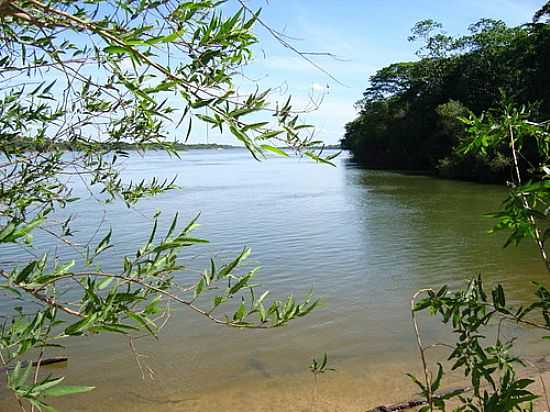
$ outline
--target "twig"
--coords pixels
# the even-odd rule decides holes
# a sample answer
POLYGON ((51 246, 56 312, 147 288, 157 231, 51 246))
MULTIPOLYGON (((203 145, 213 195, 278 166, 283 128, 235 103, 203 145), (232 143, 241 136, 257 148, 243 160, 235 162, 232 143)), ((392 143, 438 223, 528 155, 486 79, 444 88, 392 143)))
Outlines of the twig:
POLYGON ((426 388, 427 402, 429 406, 431 412, 433 405, 432 392, 432 388, 431 375, 428 368, 425 355, 425 350, 423 346, 418 323, 416 319, 416 313, 415 308, 416 298, 420 295, 428 291, 432 291, 432 289, 421 289, 414 294, 411 300, 411 316, 414 327, 415 332, 417 341, 417 346, 419 351, 424 373, 426 388))
MULTIPOLYGON (((528 219, 530 224, 532 225, 536 242, 541 256, 545 263, 547 269, 550 273, 550 260, 544 248, 544 244, 543 237, 536 223, 535 217, 529 214, 528 219)), ((516 177, 516 184, 521 187, 522 181, 516 149, 515 144, 515 138, 513 129, 512 125, 509 125, 509 131, 510 145, 512 153, 514 165, 514 170, 516 177)), ((525 194, 521 193, 519 195, 521 199, 523 206, 525 210, 531 210, 525 194)))
MULTIPOLYGON (((320 55, 332 57, 337 57, 330 53, 325 53, 303 52, 299 50, 282 37, 283 36, 272 28, 259 17, 257 19, 258 23, 268 31, 279 43, 293 52, 315 68, 320 71, 326 75, 341 86, 348 87, 327 70, 318 64, 308 56, 313 55, 320 55)), ((253 10, 248 7, 243 0, 238 0, 242 7, 250 13, 254 14, 253 10)))
POLYGON ((547 389, 545 384, 544 379, 542 375, 539 375, 539 377, 543 390, 546 404, 547 410, 549 412, 550 412, 550 401, 548 395, 547 389))

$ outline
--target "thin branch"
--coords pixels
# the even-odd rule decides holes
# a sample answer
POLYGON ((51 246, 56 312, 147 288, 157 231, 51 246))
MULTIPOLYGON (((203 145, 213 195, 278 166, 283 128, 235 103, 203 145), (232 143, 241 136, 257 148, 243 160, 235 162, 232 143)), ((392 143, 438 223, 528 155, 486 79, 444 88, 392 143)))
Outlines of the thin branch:
POLYGON ((414 294, 411 300, 411 316, 414 328, 419 352, 423 368, 424 375, 425 379, 426 387, 427 402, 431 411, 433 407, 433 402, 432 385, 431 374, 429 371, 425 355, 425 349, 423 345, 421 337, 418 323, 416 317, 415 305, 417 297, 422 294, 434 290, 430 289, 421 289, 414 294))
MULTIPOLYGON (((533 229, 537 246, 538 246, 539 252, 546 266, 548 272, 550 272, 550 259, 547 254, 544 245, 543 237, 537 224, 535 217, 529 214, 528 219, 533 229)), ((522 181, 516 149, 514 131, 511 123, 508 127, 508 131, 510 140, 510 145, 513 158, 516 181, 517 185, 521 187, 522 181)), ((523 206, 526 211, 531 209, 525 194, 521 193, 519 195, 521 199, 523 206)))
MULTIPOLYGON (((303 52, 294 47, 291 43, 284 39, 282 35, 273 29, 258 16, 257 20, 260 25, 264 28, 282 45, 296 54, 308 63, 318 70, 326 75, 331 79, 340 85, 344 87, 348 87, 327 70, 325 69, 308 56, 313 55, 322 55, 326 56, 337 57, 330 53, 325 53, 303 52)), ((249 8, 243 0, 238 0, 242 7, 250 13, 255 14, 252 9, 249 8)))

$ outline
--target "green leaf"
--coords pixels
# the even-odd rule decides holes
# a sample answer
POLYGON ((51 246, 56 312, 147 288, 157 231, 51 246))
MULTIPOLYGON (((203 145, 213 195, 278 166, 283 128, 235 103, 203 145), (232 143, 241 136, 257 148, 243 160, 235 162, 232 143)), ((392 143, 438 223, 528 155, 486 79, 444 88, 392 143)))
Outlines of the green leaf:
POLYGON ((251 252, 251 248, 245 248, 237 258, 227 265, 223 266, 218 273, 217 276, 218 279, 222 279, 226 277, 243 261, 250 256, 251 252))
POLYGON ((4 242, 8 240, 5 240, 10 237, 15 230, 16 229, 16 225, 13 223, 9 223, 8 225, 4 226, 0 232, 0 242, 4 242))
POLYGON ((264 150, 269 151, 276 154, 281 156, 288 157, 288 153, 281 149, 270 145, 264 144, 263 143, 260 147, 264 150))
POLYGON ((112 229, 110 229, 106 236, 100 241, 95 250, 95 254, 96 256, 100 254, 102 252, 110 247, 110 241, 112 233, 112 229))
POLYGON ((14 281, 17 284, 21 283, 25 283, 28 278, 34 270, 37 264, 37 261, 32 261, 24 267, 17 275, 14 281))
POLYGON ((141 315, 141 314, 128 311, 127 314, 129 317, 138 323, 152 336, 156 336, 157 325, 155 323, 145 316, 141 315))
POLYGON ((246 306, 244 302, 244 298, 243 298, 238 309, 234 314, 233 319, 235 321, 241 321, 243 318, 246 312, 246 306))
POLYGON ((106 278, 101 280, 98 284, 98 288, 99 290, 103 290, 105 289, 112 283, 114 279, 112 277, 108 277, 106 278))
POLYGON ((92 314, 71 325, 65 329, 65 334, 68 335, 79 335, 91 325, 94 323, 97 317, 97 314, 92 314))
POLYGON ((190 102, 190 106, 194 109, 198 109, 209 105, 213 103, 216 100, 213 98, 211 99, 197 99, 192 102, 190 102))
POLYGON ((18 228, 3 240, 7 242, 9 241, 14 242, 18 239, 27 235, 38 226, 46 220, 42 216, 38 216, 27 224, 22 224, 17 227, 18 228))
POLYGON ((129 54, 133 53, 132 49, 130 48, 125 47, 117 45, 111 45, 104 48, 103 51, 110 54, 129 54))
POLYGON ((96 388, 92 386, 73 386, 65 385, 63 386, 58 386, 48 389, 42 393, 43 395, 57 397, 75 394, 83 393, 91 391, 96 388))

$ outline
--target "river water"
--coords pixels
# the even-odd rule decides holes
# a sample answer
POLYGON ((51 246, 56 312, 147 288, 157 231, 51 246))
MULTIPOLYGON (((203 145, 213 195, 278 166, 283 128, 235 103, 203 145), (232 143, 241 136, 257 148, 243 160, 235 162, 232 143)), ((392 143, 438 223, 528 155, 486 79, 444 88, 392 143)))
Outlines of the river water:
MULTIPOLYGON (((501 282, 511 291, 511 299, 524 302, 534 290, 530 280, 544 281, 545 271, 532 245, 503 249, 504 235, 487 235, 492 220, 482 214, 497 209, 505 194, 504 188, 382 171, 363 170, 342 153, 335 168, 296 158, 255 161, 242 149, 187 151, 178 159, 154 151, 143 158, 133 153, 124 166, 127 178, 171 177, 177 174, 182 189, 145 201, 133 210, 120 205, 99 206, 78 180, 74 180, 75 192, 84 198, 70 208, 80 229, 75 238, 88 238, 102 221, 104 233, 112 225, 114 249, 103 259, 106 268, 116 268, 121 256, 131 253, 146 238, 155 210, 163 210, 164 221, 179 211, 184 222, 200 211, 200 226, 195 235, 211 240, 209 244, 188 249, 185 261, 190 271, 200 270, 211 255, 222 261, 236 255, 246 245, 254 250, 250 264, 262 266, 257 280, 275 295, 305 295, 311 288, 322 300, 322 306, 312 314, 281 329, 266 331, 241 331, 214 325, 183 308, 173 307, 174 313, 159 341, 141 340, 137 345, 145 363, 154 370, 154 378, 142 377, 126 340, 116 336, 77 338, 67 342, 68 365, 49 371, 67 376, 67 383, 96 385, 96 391, 54 402, 63 411, 360 411, 381 403, 410 398, 416 390, 404 373, 419 370, 414 336, 408 309, 411 296, 421 287, 462 286, 465 279, 482 272, 488 283, 501 282), (334 371, 321 376, 316 385, 308 368, 312 358, 327 352, 334 371)), ((538 338, 522 331, 508 330, 520 336, 519 353, 540 354, 544 349, 538 338)), ((427 341, 449 340, 449 335, 433 321, 422 318, 423 334, 427 341)), ((11 250, 0 255, 4 261, 24 258, 24 251, 11 250)), ((5 392, 0 401, 0 410, 16 409, 5 392)), ((36 244, 51 247, 51 239, 37 237, 36 244)))

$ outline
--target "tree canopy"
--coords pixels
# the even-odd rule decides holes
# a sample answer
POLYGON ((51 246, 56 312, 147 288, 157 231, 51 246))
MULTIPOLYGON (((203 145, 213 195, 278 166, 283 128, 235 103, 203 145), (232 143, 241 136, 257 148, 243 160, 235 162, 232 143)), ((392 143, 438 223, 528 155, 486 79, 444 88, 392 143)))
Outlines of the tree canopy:
MULTIPOLYGON (((467 35, 456 37, 448 35, 440 24, 431 20, 421 21, 415 25, 408 40, 421 42, 417 61, 395 63, 381 69, 370 78, 370 85, 356 105, 360 112, 357 118, 347 125, 342 144, 369 167, 435 171, 445 176, 485 181, 503 180, 511 160, 509 151, 505 147, 495 148, 487 157, 476 154, 460 154, 455 150, 465 133, 465 127, 458 118, 467 116, 471 113, 478 115, 498 104, 503 95, 519 104, 530 104, 533 120, 542 121, 550 118, 550 90, 547 86, 550 81, 550 26, 546 20, 549 6, 547 3, 535 16, 533 22, 516 27, 509 27, 501 20, 483 19, 469 26, 467 35)), ((530 162, 536 163, 536 150, 527 150, 530 162)), ((528 168, 528 162, 522 162, 522 169, 528 168)))

